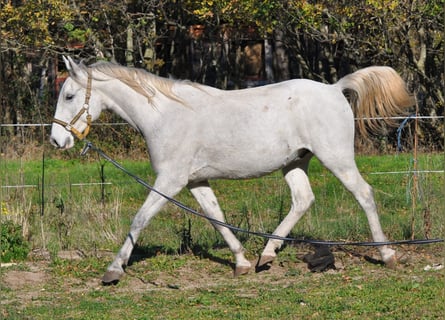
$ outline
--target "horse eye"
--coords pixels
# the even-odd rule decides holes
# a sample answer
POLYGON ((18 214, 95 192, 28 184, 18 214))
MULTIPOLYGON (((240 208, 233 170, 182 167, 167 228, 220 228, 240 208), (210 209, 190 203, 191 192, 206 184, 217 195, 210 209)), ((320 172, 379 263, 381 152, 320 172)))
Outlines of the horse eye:
POLYGON ((72 94, 67 94, 65 97, 66 100, 68 101, 73 99, 74 97, 74 95, 72 94))

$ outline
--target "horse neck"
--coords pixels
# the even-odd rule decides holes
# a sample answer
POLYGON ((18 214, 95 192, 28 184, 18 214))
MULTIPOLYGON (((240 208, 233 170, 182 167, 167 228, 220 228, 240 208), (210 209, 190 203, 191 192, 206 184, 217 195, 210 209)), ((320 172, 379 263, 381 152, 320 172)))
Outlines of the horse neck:
POLYGON ((108 109, 119 116, 134 128, 140 132, 147 138, 154 129, 159 125, 161 113, 167 108, 170 101, 166 101, 160 93, 156 92, 154 96, 153 101, 149 101, 147 97, 143 96, 121 82, 117 81, 110 85, 104 85, 102 91, 109 101, 106 104, 108 109))

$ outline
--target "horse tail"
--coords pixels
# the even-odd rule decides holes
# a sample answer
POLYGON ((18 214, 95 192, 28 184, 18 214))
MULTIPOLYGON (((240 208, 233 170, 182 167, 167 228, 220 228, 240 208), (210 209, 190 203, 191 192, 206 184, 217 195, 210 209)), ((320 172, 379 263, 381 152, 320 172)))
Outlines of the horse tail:
POLYGON ((335 85, 341 88, 342 92, 348 99, 355 115, 358 119, 358 127, 361 134, 367 137, 367 127, 373 132, 381 131, 382 127, 381 119, 387 124, 391 126, 395 126, 395 121, 389 118, 396 115, 405 115, 408 111, 407 109, 413 106, 416 102, 414 96, 407 91, 405 83, 395 70, 389 67, 374 66, 359 70, 340 79, 335 85))

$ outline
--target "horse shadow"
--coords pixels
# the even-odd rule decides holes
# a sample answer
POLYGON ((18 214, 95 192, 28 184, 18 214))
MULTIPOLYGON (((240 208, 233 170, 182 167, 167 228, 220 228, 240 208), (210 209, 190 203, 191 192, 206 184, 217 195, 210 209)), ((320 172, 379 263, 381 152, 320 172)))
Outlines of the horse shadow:
MULTIPOLYGON (((232 268, 235 272, 236 265, 233 261, 223 258, 211 253, 209 247, 205 247, 197 244, 191 247, 174 249, 173 248, 160 245, 136 245, 134 248, 127 265, 128 267, 161 254, 170 256, 181 255, 193 255, 202 259, 207 259, 218 264, 232 268)), ((334 252, 337 251, 342 251, 346 252, 350 255, 358 257, 363 259, 367 262, 376 265, 384 265, 383 261, 373 258, 366 254, 353 250, 348 250, 342 247, 337 246, 333 246, 329 249, 334 252)), ((317 250, 318 247, 308 244, 298 244, 292 243, 290 244, 284 244, 282 248, 278 251, 284 250, 285 247, 289 246, 294 248, 299 247, 301 249, 309 251, 317 250)), ((255 266, 255 272, 257 273, 269 270, 271 264, 267 264, 261 267, 255 266)), ((301 256, 297 256, 300 260, 305 261, 305 257, 301 256)), ((219 245, 214 245, 212 249, 217 249, 219 245)))
POLYGON ((182 249, 173 249, 170 247, 161 246, 157 245, 136 245, 133 250, 128 262, 127 266, 131 266, 136 263, 149 259, 158 255, 162 254, 170 256, 179 255, 184 255, 191 254, 200 258, 207 259, 213 262, 230 267, 235 270, 236 265, 231 261, 227 259, 219 257, 209 252, 209 248, 204 247, 199 245, 194 245, 193 247, 186 250, 182 249))

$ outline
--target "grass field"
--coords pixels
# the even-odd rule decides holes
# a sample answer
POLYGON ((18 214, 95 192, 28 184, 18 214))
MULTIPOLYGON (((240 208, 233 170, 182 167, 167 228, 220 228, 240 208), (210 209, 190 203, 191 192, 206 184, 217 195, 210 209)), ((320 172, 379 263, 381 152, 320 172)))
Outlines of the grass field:
MULTIPOLYGON (((1 161, 1 219, 14 221, 24 226, 24 234, 34 248, 50 253, 44 258, 34 255, 26 261, 2 270, 1 294, 2 317, 13 319, 211 319, 218 318, 241 319, 310 319, 439 319, 445 313, 444 270, 424 271, 425 266, 444 262, 444 244, 398 248, 402 259, 398 270, 389 270, 366 261, 365 256, 374 256, 377 252, 372 248, 333 249, 336 259, 337 270, 319 274, 310 273, 300 256, 312 249, 306 246, 286 246, 271 270, 238 278, 231 278, 232 258, 220 236, 201 218, 191 216, 170 204, 157 216, 143 233, 132 265, 126 269, 127 274, 117 287, 101 287, 99 279, 126 235, 132 218, 146 196, 146 190, 110 164, 91 156, 85 159, 58 160, 46 159, 42 173, 42 161, 1 161), (60 256, 61 252, 81 252, 75 260, 60 256)), ((410 154, 357 157, 357 163, 366 180, 373 186, 384 230, 390 239, 443 238, 445 234, 444 174, 433 172, 444 169, 444 155, 423 154, 414 162, 410 154), (429 171, 415 175, 409 172, 415 165, 420 170, 429 171)), ((365 216, 352 197, 331 174, 316 161, 311 162, 310 178, 317 201, 291 233, 293 237, 355 241, 370 240, 370 232, 365 216)), ((212 185, 229 222, 234 225, 254 231, 271 232, 288 211, 290 203, 288 190, 279 172, 261 179, 237 181, 213 181, 212 185)), ((146 162, 123 160, 124 167, 151 182, 155 176, 146 162)), ((251 236, 240 234, 249 258, 253 261, 264 246, 264 240, 251 236)), ((184 191, 177 198, 195 209, 199 209, 188 192, 184 191)))
MULTIPOLYGON (((46 159, 42 176, 42 161, 6 161, 1 163, 2 206, 3 218, 15 220, 25 225, 25 235, 29 238, 34 247, 45 247, 55 251, 63 249, 88 249, 94 246, 99 248, 116 249, 127 232, 131 220, 148 193, 146 189, 114 166, 91 155, 91 158, 66 160, 46 159)), ((417 169, 427 172, 414 175, 408 172, 414 168, 411 155, 401 155, 357 157, 357 163, 364 177, 373 187, 383 226, 390 239, 408 239, 412 237, 439 237, 444 234, 444 173, 430 172, 443 170, 444 155, 420 155, 417 160, 417 169)), ((370 233, 365 216, 356 202, 331 173, 325 169, 314 158, 309 171, 311 182, 317 201, 292 232, 295 237, 303 236, 322 239, 369 240, 370 233)), ((290 195, 280 172, 260 179, 228 181, 212 181, 212 185, 229 222, 254 231, 271 232, 289 211, 290 195)), ((185 231, 190 232, 195 244, 208 247, 222 244, 221 240, 206 221, 191 216, 173 205, 168 205, 154 220, 139 242, 165 247, 167 251, 176 250, 185 231)), ((155 176, 147 162, 123 160, 122 164, 132 172, 153 184, 155 176)), ((195 209, 200 210, 188 191, 184 191, 176 198, 195 209)), ((247 241, 254 240, 246 236, 247 241)))

